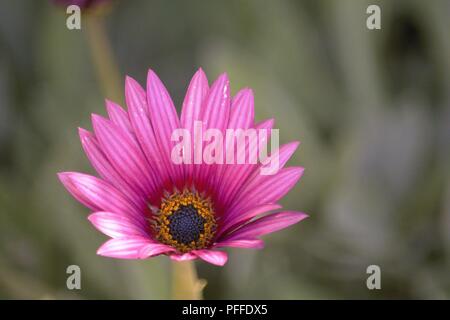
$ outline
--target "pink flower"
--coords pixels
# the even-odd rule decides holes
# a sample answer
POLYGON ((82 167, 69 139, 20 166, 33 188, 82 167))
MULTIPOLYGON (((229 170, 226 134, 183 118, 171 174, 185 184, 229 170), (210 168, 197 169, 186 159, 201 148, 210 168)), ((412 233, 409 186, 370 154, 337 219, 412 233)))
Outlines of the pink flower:
POLYGON ((75 198, 94 212, 87 218, 100 231, 111 238, 98 249, 98 255, 126 259, 142 259, 164 254, 177 261, 188 260, 199 258, 216 265, 225 265, 228 254, 218 249, 225 247, 250 248, 262 248, 264 244, 260 237, 287 227, 307 217, 304 213, 289 211, 278 212, 282 208, 277 202, 299 181, 304 169, 300 167, 283 167, 297 148, 299 142, 293 142, 283 145, 273 153, 278 155, 280 169, 275 175, 261 175, 259 170, 263 164, 175 164, 171 159, 171 152, 176 143, 170 138, 175 129, 182 128, 193 130, 194 121, 203 121, 205 128, 227 129, 272 128, 275 121, 271 119, 254 124, 253 92, 249 89, 242 89, 231 99, 228 76, 224 73, 209 87, 207 78, 200 68, 191 80, 183 105, 180 119, 166 89, 155 73, 149 69, 146 91, 131 77, 126 78, 125 93, 128 112, 113 102, 106 101, 108 118, 92 114, 93 133, 80 128, 79 132, 83 148, 100 177, 74 172, 64 172, 58 174, 62 183, 75 198))

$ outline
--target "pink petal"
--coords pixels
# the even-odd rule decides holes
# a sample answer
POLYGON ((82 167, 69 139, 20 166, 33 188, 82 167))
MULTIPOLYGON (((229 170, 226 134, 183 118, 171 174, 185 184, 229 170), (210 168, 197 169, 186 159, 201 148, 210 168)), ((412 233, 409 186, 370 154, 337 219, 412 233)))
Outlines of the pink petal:
POLYGON ((282 145, 276 153, 278 152, 280 169, 283 168, 291 157, 298 147, 300 143, 299 141, 295 141, 282 145))
MULTIPOLYGON (((213 83, 202 108, 201 120, 203 121, 203 134, 208 129, 218 129, 223 132, 225 130, 229 120, 230 108, 230 92, 228 76, 224 73, 213 83)), ((215 176, 215 171, 211 168, 217 168, 217 165, 204 164, 196 167, 196 174, 200 181, 204 183, 207 179, 214 182, 215 176)), ((205 147, 206 143, 202 145, 205 147)))
POLYGON ((284 212, 272 214, 261 218, 245 225, 239 229, 233 232, 224 238, 224 242, 225 241, 254 238, 260 236, 277 231, 283 229, 304 219, 308 217, 305 213, 289 211, 288 212, 284 212))
MULTIPOLYGON (((247 129, 253 126, 254 118, 254 100, 253 93, 251 89, 241 89, 232 100, 231 106, 230 117, 227 129, 247 129)), ((215 184, 221 186, 220 194, 223 190, 223 188, 227 189, 227 183, 225 183, 223 178, 226 172, 230 172, 230 168, 234 164, 225 164, 217 167, 215 184)), ((237 150, 236 141, 227 141, 225 148, 225 150, 237 150)), ((220 200, 223 199, 219 196, 220 200)))
POLYGON ((185 177, 184 176, 183 166, 174 164, 171 159, 171 153, 172 149, 175 145, 175 142, 171 141, 172 132, 180 127, 178 116, 175 108, 169 94, 161 81, 155 73, 149 69, 147 79, 147 100, 150 119, 155 135, 161 151, 163 159, 168 164, 174 183, 185 177))
POLYGON ((88 220, 101 232, 113 238, 123 238, 132 236, 136 236, 147 237, 148 235, 144 228, 140 225, 138 225, 124 215, 110 212, 96 212, 88 216, 88 220))
MULTIPOLYGON (((297 148, 301 142, 295 141, 283 145, 270 156, 277 156, 278 154, 279 160, 278 166, 280 171, 285 165, 297 148)), ((265 179, 265 176, 261 174, 261 169, 265 166, 261 164, 256 168, 254 169, 244 185, 243 187, 244 189, 247 184, 251 183, 255 185, 259 184, 261 181, 265 179)))
POLYGON ((170 255, 170 258, 175 261, 188 261, 192 260, 197 259, 197 256, 193 255, 195 254, 188 253, 184 253, 186 254, 176 254, 170 255))
POLYGON ((124 131, 126 132, 130 132, 131 135, 133 132, 128 114, 122 107, 112 101, 106 100, 106 106, 108 114, 110 120, 124 131))
POLYGON ((107 211, 124 214, 134 218, 138 223, 143 223, 144 219, 142 212, 126 199, 121 192, 108 183, 95 177, 85 174, 73 172, 63 172, 58 174, 60 180, 71 194, 80 202, 94 211, 107 211))
POLYGON ((191 131, 192 133, 194 125, 194 121, 200 120, 201 110, 203 102, 208 93, 209 89, 208 81, 206 76, 201 67, 194 75, 190 83, 185 97, 183 103, 181 114, 181 126, 191 131))
POLYGON ((139 208, 143 208, 146 204, 146 202, 137 191, 132 189, 123 178, 122 178, 111 164, 101 149, 95 136, 88 131, 81 128, 79 128, 79 134, 82 146, 90 162, 101 177, 106 181, 117 187, 129 199, 139 208))
POLYGON ((154 245, 154 243, 149 239, 141 237, 130 237, 132 238, 118 239, 111 239, 106 242, 97 250, 97 254, 103 256, 122 259, 141 259, 140 253, 142 249, 149 245, 154 245))
POLYGON ((166 161, 161 157, 161 153, 148 115, 148 110, 146 94, 144 90, 135 80, 127 76, 126 81, 125 90, 126 100, 132 125, 140 145, 151 167, 156 172, 154 175, 156 185, 160 185, 162 182, 170 179, 170 175, 165 165, 166 161))
MULTIPOLYGON (((193 139, 194 126, 194 122, 200 120, 202 106, 205 99, 208 93, 209 89, 208 81, 206 76, 201 67, 195 74, 192 79, 190 83, 184 100, 182 109, 181 114, 181 127, 188 129, 191 133, 191 138, 193 139)), ((186 177, 189 182, 192 177, 194 169, 194 165, 190 164, 186 164, 185 169, 186 177)), ((193 162, 194 152, 194 144, 191 140, 191 162, 193 162)))
MULTIPOLYGON (((227 179, 224 183, 219 186, 220 194, 223 203, 227 206, 231 202, 251 173, 258 165, 256 164, 245 164, 241 165, 236 165, 230 166, 224 174, 227 179)), ((269 130, 269 134, 274 125, 274 119, 270 119, 263 121, 254 127, 258 130, 261 129, 269 130)), ((252 144, 247 143, 246 147, 245 149, 247 153, 251 153, 255 151, 252 144)), ((259 148, 260 146, 256 146, 259 148)))
POLYGON ((242 189, 234 201, 234 203, 229 210, 232 211, 243 211, 256 206, 267 203, 274 203, 286 195, 296 184, 304 172, 304 168, 300 167, 291 167, 280 170, 276 175, 260 176, 251 182, 242 189))
POLYGON ((253 126, 254 118, 254 103, 253 90, 246 88, 238 92, 232 101, 230 117, 228 125, 228 128, 237 129, 245 129, 249 128, 253 126))
POLYGON ((175 249, 167 245, 158 243, 152 243, 144 246, 139 252, 139 257, 140 259, 144 259, 162 254, 167 254, 175 251, 175 249))
POLYGON ((201 117, 204 122, 206 128, 225 129, 228 123, 230 111, 230 92, 228 76, 225 72, 214 82, 204 103, 201 117))
POLYGON ((229 230, 231 230, 244 222, 249 220, 257 216, 268 212, 274 210, 280 209, 282 205, 274 204, 265 204, 260 206, 253 208, 243 213, 238 211, 233 211, 223 216, 219 229, 217 233, 217 238, 220 238, 220 235, 229 230))
POLYGON ((227 255, 226 253, 222 251, 218 251, 210 250, 204 249, 206 250, 194 250, 190 252, 194 254, 201 259, 207 262, 215 265, 222 266, 227 262, 227 255))
POLYGON ((264 247, 264 243, 262 240, 258 239, 244 239, 240 240, 230 240, 222 241, 218 243, 214 246, 215 248, 226 247, 242 248, 257 249, 261 249, 264 247))
POLYGON ((151 170, 139 146, 121 129, 109 121, 97 115, 92 115, 92 120, 95 133, 102 149, 107 156, 109 160, 122 177, 135 186, 137 186, 147 195, 153 193, 155 189, 154 180, 151 174, 151 170))
MULTIPOLYGON (((278 156, 278 161, 279 161, 278 165, 279 169, 282 169, 291 157, 298 147, 300 143, 299 141, 295 141, 283 145, 277 150, 272 153, 270 157, 273 157, 278 156)), ((260 172, 261 166, 258 168, 252 173, 251 178, 255 177, 255 176, 260 174, 260 172)), ((267 161, 267 157, 264 161, 262 162, 267 161)))
POLYGON ((269 129, 273 128, 275 120, 274 118, 270 118, 261 121, 257 123, 255 123, 254 127, 257 128, 264 128, 269 129))

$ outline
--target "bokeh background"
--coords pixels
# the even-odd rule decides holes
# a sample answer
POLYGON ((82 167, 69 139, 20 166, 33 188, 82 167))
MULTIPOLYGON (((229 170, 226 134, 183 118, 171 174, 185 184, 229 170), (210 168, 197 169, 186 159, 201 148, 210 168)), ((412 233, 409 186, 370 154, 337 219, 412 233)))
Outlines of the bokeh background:
POLYGON ((228 264, 222 268, 198 262, 199 275, 209 281, 204 293, 206 298, 292 299, 393 298, 450 298, 450 153, 450 1, 431 0, 361 1, 181 0, 115 1, 101 21, 89 14, 82 17, 82 30, 67 30, 65 9, 46 1, 0 1, 0 298, 63 299, 119 298, 166 299, 170 297, 170 262, 165 256, 143 261, 122 261, 96 256, 95 251, 106 238, 94 229, 86 219, 89 211, 73 200, 57 180, 56 172, 69 170, 92 172, 79 143, 77 126, 90 129, 90 113, 105 114, 103 99, 109 97, 123 103, 123 81, 126 73, 144 83, 149 66, 157 72, 180 107, 190 76, 201 66, 211 81, 223 71, 229 72, 233 94, 242 86, 254 88, 257 119, 276 117, 282 142, 300 139, 302 144, 290 163, 306 167, 305 176, 282 202, 286 207, 309 213, 310 218, 286 230, 266 237, 266 248, 262 251, 231 249, 228 264), (366 27, 366 9, 369 4, 379 4, 382 11, 382 30, 369 31, 366 27), (82 291, 66 290, 66 266, 78 264, 82 271, 82 291), (382 272, 382 290, 366 289, 366 267, 379 264, 382 272), (98 38, 98 30, 103 22, 112 51, 111 57, 97 54, 107 43, 98 38), (117 74, 105 74, 104 68, 113 63, 117 65, 117 74), (111 83, 101 85, 102 73, 111 83), (111 90, 115 80, 119 90, 111 90))

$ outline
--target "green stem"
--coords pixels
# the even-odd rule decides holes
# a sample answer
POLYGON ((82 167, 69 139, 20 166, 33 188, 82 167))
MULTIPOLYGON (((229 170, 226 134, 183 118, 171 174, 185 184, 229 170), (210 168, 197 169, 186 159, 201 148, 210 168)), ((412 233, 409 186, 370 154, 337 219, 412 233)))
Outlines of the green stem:
POLYGON ((202 293, 203 290, 206 285, 206 281, 202 279, 198 279, 197 273, 195 267, 194 261, 185 261, 181 262, 173 261, 172 264, 172 298, 176 300, 200 300, 203 298, 202 293))
POLYGON ((121 103, 123 100, 122 88, 119 73, 112 50, 105 28, 104 21, 104 15, 100 13, 94 13, 85 15, 86 27, 86 34, 93 62, 97 75, 102 90, 108 98, 116 102, 121 103))

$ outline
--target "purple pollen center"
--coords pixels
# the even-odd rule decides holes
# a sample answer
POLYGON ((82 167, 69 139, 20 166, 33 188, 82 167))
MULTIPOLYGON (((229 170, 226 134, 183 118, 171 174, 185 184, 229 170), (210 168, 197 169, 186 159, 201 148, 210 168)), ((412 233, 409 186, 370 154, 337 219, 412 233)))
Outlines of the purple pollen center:
POLYGON ((193 241, 197 241, 204 230, 204 224, 206 220, 201 216, 199 215, 197 211, 191 204, 187 206, 181 206, 178 210, 168 217, 169 221, 169 231, 173 239, 180 243, 184 244, 188 244, 193 241))

